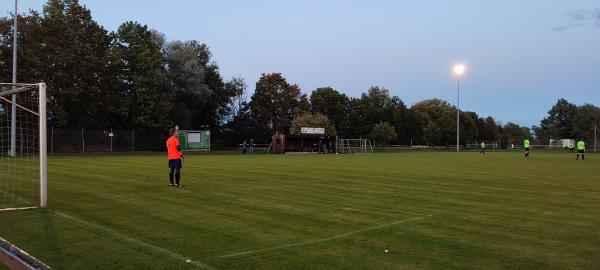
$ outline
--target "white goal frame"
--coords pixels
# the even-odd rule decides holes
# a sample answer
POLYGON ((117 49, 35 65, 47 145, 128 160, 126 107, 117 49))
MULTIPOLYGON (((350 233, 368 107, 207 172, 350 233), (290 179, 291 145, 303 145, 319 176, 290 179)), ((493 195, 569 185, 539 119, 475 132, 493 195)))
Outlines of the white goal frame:
MULTIPOLYGON (((46 103, 47 99, 46 92, 46 83, 40 83, 31 84, 25 83, 0 83, 0 86, 12 86, 11 90, 4 91, 0 92, 0 98, 1 100, 13 105, 13 108, 17 107, 30 113, 38 117, 39 138, 39 188, 40 194, 39 208, 47 208, 47 116, 46 103), (10 96, 25 92, 37 87, 38 93, 38 110, 37 112, 22 106, 10 99, 10 96)), ((19 208, 10 208, 0 209, 0 211, 22 210, 26 209, 37 208, 39 207, 23 207, 19 208)))
POLYGON ((373 147, 371 141, 367 139, 361 139, 363 138, 359 139, 340 139, 339 142, 340 149, 337 151, 340 153, 373 153, 373 147), (359 150, 357 151, 353 151, 353 148, 359 150))

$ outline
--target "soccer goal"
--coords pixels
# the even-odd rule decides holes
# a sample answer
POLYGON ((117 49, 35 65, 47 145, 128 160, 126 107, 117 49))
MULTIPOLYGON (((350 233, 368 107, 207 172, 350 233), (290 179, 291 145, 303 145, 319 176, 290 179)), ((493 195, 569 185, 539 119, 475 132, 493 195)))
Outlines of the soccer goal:
POLYGON ((47 201, 47 166, 46 87, 45 83, 31 84, 22 84, 0 83, 0 211, 4 211, 46 207, 47 201))
POLYGON ((340 139, 338 147, 339 147, 338 153, 373 153, 373 147, 370 140, 366 139, 340 139))

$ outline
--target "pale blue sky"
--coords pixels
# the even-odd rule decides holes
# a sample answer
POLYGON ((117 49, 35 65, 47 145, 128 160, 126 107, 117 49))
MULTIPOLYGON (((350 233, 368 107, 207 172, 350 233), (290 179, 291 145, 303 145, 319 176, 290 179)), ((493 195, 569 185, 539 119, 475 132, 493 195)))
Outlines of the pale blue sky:
MULTIPOLYGON (((246 79, 251 93, 261 73, 282 72, 289 82, 298 84, 306 94, 321 86, 330 86, 351 96, 358 96, 372 85, 384 86, 403 99, 409 106, 422 99, 441 98, 456 104, 456 83, 451 73, 452 64, 463 61, 468 67, 461 89, 461 108, 484 115, 492 115, 504 123, 511 121, 524 125, 538 124, 558 98, 563 97, 578 104, 589 103, 600 105, 600 2, 596 0, 520 0, 492 1, 470 0, 438 1, 362 0, 255 0, 251 1, 135 0, 79 0, 92 10, 93 17, 108 30, 114 30, 125 20, 137 21, 166 34, 169 39, 195 39, 208 44, 225 77, 240 76, 246 79)), ((45 0, 20 0, 22 8, 41 10, 45 0)), ((13 0, 0 0, 3 15, 7 15, 13 0)))

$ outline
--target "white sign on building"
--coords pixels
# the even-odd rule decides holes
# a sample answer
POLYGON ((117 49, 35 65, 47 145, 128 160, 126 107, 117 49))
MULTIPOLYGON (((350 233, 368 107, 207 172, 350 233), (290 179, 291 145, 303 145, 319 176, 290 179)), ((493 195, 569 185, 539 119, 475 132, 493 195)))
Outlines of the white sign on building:
POLYGON ((301 134, 311 134, 324 135, 325 133, 325 129, 323 128, 304 127, 303 127, 301 129, 301 134))

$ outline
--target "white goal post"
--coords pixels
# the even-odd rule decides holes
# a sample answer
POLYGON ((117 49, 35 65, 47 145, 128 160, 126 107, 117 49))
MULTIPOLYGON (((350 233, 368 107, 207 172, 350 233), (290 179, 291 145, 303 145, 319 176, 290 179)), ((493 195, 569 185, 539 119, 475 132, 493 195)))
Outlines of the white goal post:
POLYGON ((371 141, 367 139, 361 139, 363 138, 359 139, 340 139, 338 145, 338 153, 373 153, 373 147, 371 141))
POLYGON ((46 85, 42 83, 29 84, 25 83, 0 83, 0 211, 5 211, 35 208, 45 208, 47 204, 47 136, 46 85))

